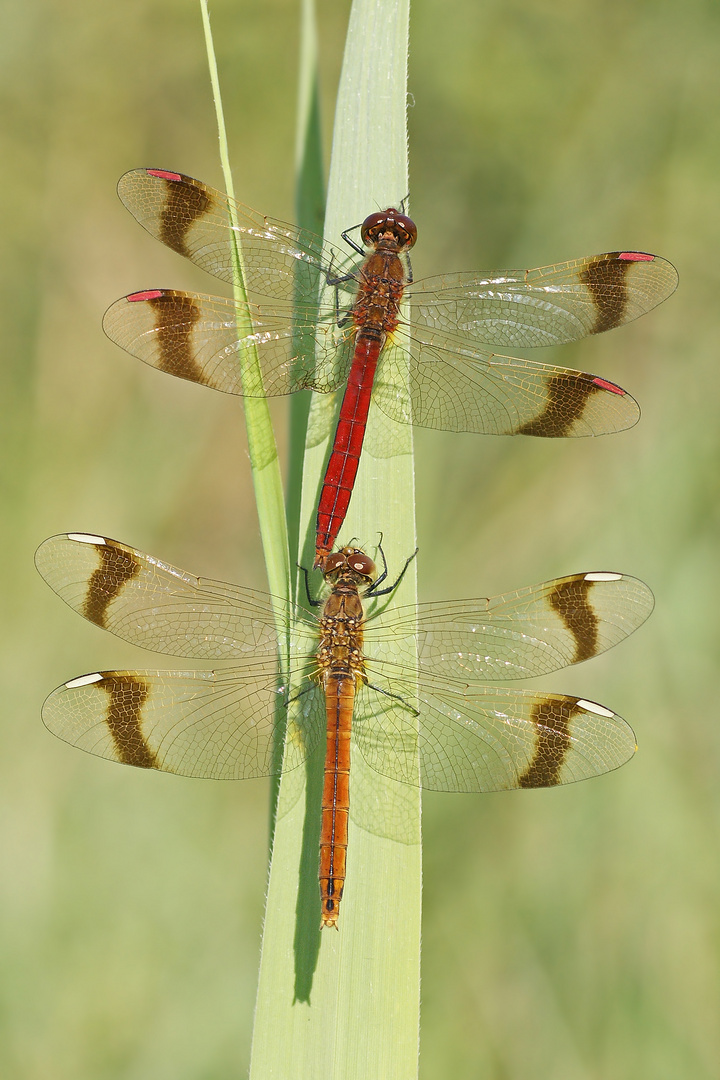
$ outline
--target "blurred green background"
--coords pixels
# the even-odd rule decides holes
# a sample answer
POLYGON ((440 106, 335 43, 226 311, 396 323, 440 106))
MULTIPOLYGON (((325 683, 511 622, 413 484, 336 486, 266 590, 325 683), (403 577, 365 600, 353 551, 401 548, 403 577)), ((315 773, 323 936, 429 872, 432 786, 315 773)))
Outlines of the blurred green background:
MULTIPOLYGON (((643 577, 655 591, 658 608, 646 628, 606 657, 543 681, 546 686, 602 701, 634 724, 641 752, 619 773, 567 789, 480 797, 435 795, 425 800, 425 876, 421 1077, 504 1080, 709 1080, 720 1075, 719 895, 720 747, 718 716, 719 570, 720 5, 714 0, 636 2, 416 0, 411 17, 410 129, 412 212, 420 230, 414 273, 537 264, 623 247, 657 251, 678 265, 682 286, 668 304, 634 325, 547 356, 620 382, 642 403, 643 419, 633 431, 603 439, 550 442, 417 433, 421 597, 489 595, 573 571, 617 569, 643 577)), ((0 727, 0 1075, 63 1080, 223 1078, 244 1075, 249 1051, 266 871, 268 788, 262 781, 230 785, 140 773, 86 756, 51 738, 39 721, 42 698, 66 678, 103 667, 152 666, 154 661, 85 623, 49 592, 32 568, 32 551, 44 537, 65 530, 103 532, 199 573, 247 584, 264 579, 239 402, 165 377, 123 354, 101 334, 101 313, 119 295, 151 285, 216 290, 216 284, 142 233, 114 196, 118 175, 139 164, 179 169, 222 186, 198 8, 192 0, 6 0, 0 16, 2 304, 2 717, 0 727)), ((275 216, 292 219, 298 9, 292 0, 214 0, 213 13, 238 197, 275 216)), ((325 130, 328 142, 348 4, 322 0, 319 9, 325 130)), ((284 447, 286 405, 273 405, 284 447)))

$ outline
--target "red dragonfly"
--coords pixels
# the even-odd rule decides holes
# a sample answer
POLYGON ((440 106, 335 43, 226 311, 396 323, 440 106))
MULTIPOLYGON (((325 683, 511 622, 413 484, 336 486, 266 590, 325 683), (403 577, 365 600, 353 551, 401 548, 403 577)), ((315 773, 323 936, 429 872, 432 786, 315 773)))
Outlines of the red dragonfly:
POLYGON ((639 417, 637 402, 620 387, 595 375, 485 351, 484 345, 523 347, 563 344, 628 323, 666 299, 677 286, 677 272, 667 260, 641 252, 612 252, 535 269, 453 274, 414 282, 407 254, 417 238, 415 223, 396 209, 372 213, 360 227, 361 248, 346 231, 347 252, 295 227, 260 215, 190 177, 156 168, 127 172, 117 185, 122 202, 151 234, 223 281, 232 282, 236 240, 240 244, 249 303, 240 309, 232 300, 174 290, 152 289, 131 294, 112 305, 104 317, 105 333, 124 349, 161 370, 232 394, 275 396, 308 388, 324 394, 346 387, 320 500, 316 541, 316 565, 322 566, 342 527, 358 466, 370 399, 394 421, 447 430, 554 437, 604 434, 631 427, 639 417), (252 348, 259 353, 259 376, 243 362, 252 348), (412 305, 412 328, 402 317, 399 304, 405 296, 412 305))
MULTIPOLYGON (((88 752, 126 764, 190 776, 237 780, 294 770, 326 740, 320 869, 323 925, 336 925, 344 881, 350 807, 350 746, 380 776, 436 791, 477 792, 554 786, 595 776, 621 766, 636 750, 634 734, 625 721, 604 706, 574 696, 478 685, 483 681, 510 680, 542 675, 595 656, 629 636, 652 612, 653 595, 641 581, 618 573, 579 573, 493 598, 422 604, 386 610, 385 603, 365 614, 364 608, 395 589, 365 553, 351 546, 328 556, 323 574, 330 591, 318 621, 309 606, 289 605, 279 632, 270 597, 263 592, 197 577, 109 538, 86 534, 62 534, 45 541, 36 552, 36 567, 54 592, 87 619, 135 645, 171 655, 231 663, 216 670, 93 672, 56 688, 43 705, 43 720, 52 733, 88 752), (288 670, 280 677, 278 659, 290 641, 288 670), (419 657, 417 663, 403 664, 403 655, 419 657)), ((355 784, 352 780, 352 819, 373 833, 402 839, 403 822, 392 814, 379 821, 376 801, 355 784)))

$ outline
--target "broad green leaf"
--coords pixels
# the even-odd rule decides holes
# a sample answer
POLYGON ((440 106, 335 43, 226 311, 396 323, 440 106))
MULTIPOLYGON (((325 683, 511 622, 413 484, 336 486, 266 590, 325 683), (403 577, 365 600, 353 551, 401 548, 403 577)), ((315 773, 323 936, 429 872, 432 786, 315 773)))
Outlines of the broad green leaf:
MULTIPOLYGON (((303 777, 288 774, 281 783, 272 857, 250 1075, 253 1080, 329 1076, 349 1080, 382 1077, 404 1080, 417 1076, 418 1041, 421 855, 420 851, 420 790, 384 781, 353 754, 348 873, 337 931, 321 930, 317 876, 322 760, 311 760, 303 777), (353 821, 352 799, 370 791, 370 809, 379 827, 401 813, 409 843, 400 843, 369 832, 353 821)), ((408 1, 354 0, 337 103, 324 237, 338 244, 340 234, 379 207, 398 206, 408 193, 406 111, 408 1)), ((384 456, 390 422, 372 408, 366 445, 341 543, 356 537, 373 555, 381 532, 391 574, 397 573, 415 548, 414 487, 411 428, 392 427, 393 457, 384 456)), ((315 395, 310 409, 299 532, 304 566, 312 563, 317 499, 340 399, 315 395)), ((399 591, 405 604, 413 599, 414 566, 399 591)))

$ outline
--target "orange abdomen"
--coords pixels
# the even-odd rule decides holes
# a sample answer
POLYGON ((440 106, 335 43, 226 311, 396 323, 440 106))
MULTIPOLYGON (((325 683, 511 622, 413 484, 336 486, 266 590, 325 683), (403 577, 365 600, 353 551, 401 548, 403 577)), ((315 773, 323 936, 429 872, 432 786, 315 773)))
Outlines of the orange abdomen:
POLYGON ((323 793, 320 847, 320 868, 319 872, 322 912, 321 921, 323 926, 336 926, 346 873, 346 858, 348 838, 350 760, 350 741, 356 677, 348 674, 336 675, 330 673, 325 682, 327 727, 327 741, 323 793))

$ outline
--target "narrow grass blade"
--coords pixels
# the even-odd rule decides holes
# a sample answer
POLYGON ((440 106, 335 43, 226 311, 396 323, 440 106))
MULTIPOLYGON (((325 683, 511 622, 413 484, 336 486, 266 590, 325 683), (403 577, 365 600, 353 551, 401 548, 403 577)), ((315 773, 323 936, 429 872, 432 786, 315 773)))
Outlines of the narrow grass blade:
MULTIPOLYGON (((322 235, 325 205, 316 28, 314 0, 302 0, 300 57, 296 153, 296 219, 298 225, 316 235, 322 235)), ((290 401, 290 422, 287 513, 290 552, 296 553, 300 546, 300 521, 305 445, 311 394, 307 391, 292 395, 290 401)), ((299 349, 300 342, 296 339, 294 343, 299 349)))
MULTIPOLYGON (((289 597, 289 554, 283 492, 279 459, 266 398, 244 397, 244 410, 252 475, 270 592, 275 597, 289 597)), ((210 74, 217 119, 221 162, 227 194, 234 200, 234 190, 230 167, 224 116, 208 9, 206 0, 200 0, 210 74)), ((235 299, 241 312, 246 303, 241 249, 235 245, 235 277, 233 287, 235 299)), ((248 372, 258 369, 257 355, 249 355, 244 363, 248 372)), ((250 333, 249 327, 238 326, 241 336, 250 333)), ((278 613, 279 623, 284 622, 285 612, 278 613)))

